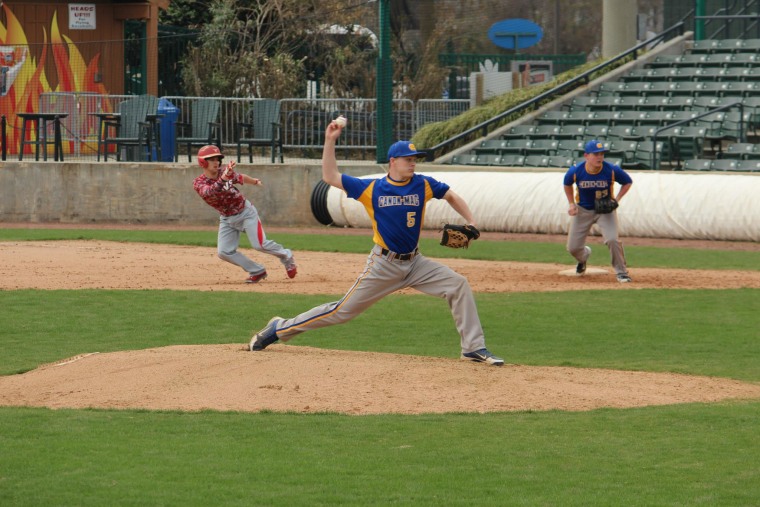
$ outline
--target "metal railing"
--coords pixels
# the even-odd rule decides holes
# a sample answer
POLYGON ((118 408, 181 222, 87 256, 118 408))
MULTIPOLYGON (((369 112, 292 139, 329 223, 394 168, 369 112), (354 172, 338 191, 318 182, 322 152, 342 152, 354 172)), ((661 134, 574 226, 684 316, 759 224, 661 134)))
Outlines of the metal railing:
MULTIPOLYGON (((292 98, 280 100, 280 116, 271 120, 280 122, 284 148, 321 150, 327 125, 338 113, 348 117, 348 126, 339 142, 338 149, 366 152, 376 148, 377 115, 375 99, 309 99, 292 98)), ((135 96, 131 95, 106 95, 78 92, 53 92, 40 94, 40 112, 68 113, 62 124, 63 139, 71 147, 71 155, 77 157, 97 154, 99 120, 93 113, 118 112, 120 102, 135 96)), ((447 120, 469 109, 470 100, 427 99, 416 102, 406 99, 393 101, 393 136, 398 139, 410 139, 418 129, 428 123, 447 120)), ((164 116, 158 120, 163 151, 167 162, 174 150, 174 122, 191 123, 191 103, 203 97, 175 96, 161 97, 157 113, 164 116)), ((248 120, 248 113, 261 98, 214 98, 220 102, 219 122, 222 147, 236 146, 237 124, 248 120)))
POLYGON ((572 79, 562 83, 547 91, 467 130, 432 147, 426 149, 428 161, 433 161, 437 153, 457 143, 463 142, 475 134, 479 137, 486 137, 491 129, 499 125, 507 118, 515 114, 537 109, 542 103, 567 93, 578 86, 588 84, 592 75, 631 56, 637 60, 639 51, 653 47, 664 41, 674 33, 683 34, 685 25, 682 21, 645 41, 640 43, 615 57, 600 64, 572 79))

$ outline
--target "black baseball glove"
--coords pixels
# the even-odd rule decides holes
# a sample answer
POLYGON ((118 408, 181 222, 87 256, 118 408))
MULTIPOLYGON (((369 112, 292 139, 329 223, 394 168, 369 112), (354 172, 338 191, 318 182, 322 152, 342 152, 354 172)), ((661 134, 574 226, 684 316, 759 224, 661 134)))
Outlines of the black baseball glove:
POLYGON ((599 214, 608 214, 614 211, 618 206, 618 202, 614 199, 608 196, 594 200, 594 204, 595 212, 599 214))
POLYGON ((468 248, 470 241, 478 239, 480 235, 479 229, 472 225, 465 225, 445 224, 442 229, 442 238, 440 244, 450 248, 468 248))

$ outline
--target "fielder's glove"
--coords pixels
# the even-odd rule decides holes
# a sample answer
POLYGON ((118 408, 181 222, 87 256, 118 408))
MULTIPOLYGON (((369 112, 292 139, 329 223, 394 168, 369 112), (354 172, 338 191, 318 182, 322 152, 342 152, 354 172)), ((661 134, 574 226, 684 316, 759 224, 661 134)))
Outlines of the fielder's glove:
POLYGON ((468 248, 470 241, 478 239, 480 235, 480 233, 476 227, 472 225, 465 225, 463 226, 451 224, 445 224, 442 229, 442 238, 440 244, 450 248, 468 248))
POLYGON ((610 197, 603 197, 605 198, 595 199, 594 204, 595 212, 599 214, 608 214, 614 211, 618 206, 618 202, 614 199, 610 197))

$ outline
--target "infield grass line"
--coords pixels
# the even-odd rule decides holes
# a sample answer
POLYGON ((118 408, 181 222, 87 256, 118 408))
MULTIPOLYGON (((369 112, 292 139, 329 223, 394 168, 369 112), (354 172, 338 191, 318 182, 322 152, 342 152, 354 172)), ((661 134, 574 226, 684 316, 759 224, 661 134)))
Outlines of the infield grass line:
MULTIPOLYGON (((478 308, 489 348, 512 364, 594 367, 718 376, 760 382, 760 351, 757 310, 760 306, 760 289, 707 290, 703 291, 642 289, 634 291, 583 291, 536 293, 476 294, 478 308)), ((290 316, 341 296, 146 290, 142 291, 90 290, 65 291, 17 290, 0 292, 0 305, 4 313, 0 363, 0 375, 27 371, 40 365, 87 353, 142 349, 172 345, 244 343, 274 315, 290 316), (213 319, 206 310, 213 309, 213 319)), ((346 325, 311 331, 288 343, 331 349, 384 352, 437 357, 459 357, 459 339, 448 307, 443 300, 423 295, 394 294, 385 298, 346 325)))
MULTIPOLYGON (((737 270, 760 271, 760 252, 744 251, 626 246, 626 256, 631 268, 648 267, 678 269, 737 270)), ((0 229, 0 241, 100 240, 104 241, 133 242, 216 247, 216 231, 164 231, 85 229, 0 229)), ((462 258, 478 260, 548 263, 575 265, 575 261, 565 250, 564 244, 537 242, 519 242, 478 240, 471 248, 458 250, 441 247, 435 239, 421 238, 420 246, 425 255, 436 258, 462 258)), ((331 235, 327 232, 323 234, 296 234, 282 233, 272 234, 268 237, 295 251, 337 252, 367 254, 372 247, 371 236, 331 235)), ((595 262, 604 265, 609 265, 609 255, 601 244, 595 249, 595 262)), ((250 249, 246 238, 241 239, 241 248, 250 249)))

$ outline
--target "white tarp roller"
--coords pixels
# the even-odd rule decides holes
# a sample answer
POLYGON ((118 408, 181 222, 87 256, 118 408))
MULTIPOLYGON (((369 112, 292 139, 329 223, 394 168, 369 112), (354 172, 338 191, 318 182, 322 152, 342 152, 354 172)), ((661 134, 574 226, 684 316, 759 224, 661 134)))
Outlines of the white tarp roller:
MULTIPOLYGON (((622 201, 618 213, 621 236, 744 241, 760 241, 760 175, 728 174, 693 174, 646 172, 630 172, 635 183, 622 201)), ((475 216, 481 230, 498 232, 566 234, 569 222, 566 199, 563 189, 563 173, 555 172, 498 173, 482 172, 423 172, 447 184, 467 201, 475 216)), ((327 208, 335 225, 371 228, 369 218, 362 205, 331 186, 327 196, 327 208)), ((445 222, 461 223, 462 219, 443 201, 435 200, 428 205, 424 222, 424 228, 437 229, 445 222)), ((378 174, 361 177, 370 179, 385 176, 378 174)))

